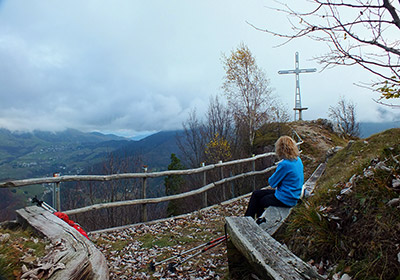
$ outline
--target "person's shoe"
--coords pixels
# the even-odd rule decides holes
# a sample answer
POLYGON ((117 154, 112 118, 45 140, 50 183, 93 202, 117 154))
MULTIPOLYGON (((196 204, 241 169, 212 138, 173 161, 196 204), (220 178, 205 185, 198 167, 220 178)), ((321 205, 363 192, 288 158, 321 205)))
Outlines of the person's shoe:
POLYGON ((259 225, 262 223, 265 223, 266 221, 267 220, 263 217, 258 218, 256 220, 256 224, 259 225))

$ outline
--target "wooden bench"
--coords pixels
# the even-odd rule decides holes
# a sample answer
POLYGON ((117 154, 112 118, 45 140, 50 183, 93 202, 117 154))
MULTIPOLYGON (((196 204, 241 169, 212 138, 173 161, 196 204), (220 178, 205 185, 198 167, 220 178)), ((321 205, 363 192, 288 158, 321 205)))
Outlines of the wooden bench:
MULTIPOLYGON (((268 207, 264 212, 261 217, 264 217, 266 221, 260 225, 261 228, 271 235, 275 233, 284 222, 291 212, 293 208, 279 207, 268 207)), ((303 184, 303 199, 311 195, 315 187, 317 181, 323 173, 325 169, 326 165, 325 163, 321 163, 316 169, 307 181, 303 184)))
POLYGON ((39 234, 48 238, 53 244, 60 243, 62 248, 53 252, 49 259, 53 260, 51 265, 60 267, 49 279, 53 280, 58 279, 62 280, 69 279, 88 279, 105 280, 109 279, 109 273, 106 260, 102 253, 95 247, 93 243, 68 224, 48 211, 36 206, 31 206, 16 211, 17 213, 17 222, 24 227, 30 226, 39 234))
MULTIPOLYGON (((280 279, 284 280, 291 279, 325 279, 310 267, 311 266, 304 262, 290 251, 286 246, 281 244, 271 237, 279 228, 284 222, 291 212, 293 208, 277 207, 268 207, 261 216, 267 221, 259 225, 250 217, 226 217, 226 228, 229 236, 228 247, 228 258, 231 277, 235 278, 234 271, 245 263, 253 268, 257 275, 265 279, 280 279)), ((326 166, 324 163, 319 165, 314 172, 303 186, 304 194, 304 199, 313 192, 317 181, 324 171, 326 166)))
POLYGON ((313 268, 291 252, 287 247, 281 244, 273 238, 265 231, 258 226, 251 217, 226 217, 227 232, 229 236, 229 241, 234 247, 228 245, 228 252, 229 270, 232 274, 236 268, 243 264, 244 260, 235 256, 234 248, 243 256, 254 270, 255 274, 264 279, 296 280, 301 279, 324 279, 313 268))

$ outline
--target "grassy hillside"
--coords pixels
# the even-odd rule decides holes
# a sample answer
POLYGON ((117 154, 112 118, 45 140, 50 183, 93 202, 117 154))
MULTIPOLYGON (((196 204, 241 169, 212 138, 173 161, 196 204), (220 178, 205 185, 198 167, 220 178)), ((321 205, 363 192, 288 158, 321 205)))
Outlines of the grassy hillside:
POLYGON ((64 174, 77 174, 87 166, 103 160, 107 153, 114 151, 127 143, 126 139, 111 135, 104 135, 97 133, 85 133, 75 130, 70 129, 56 133, 39 131, 35 131, 31 133, 16 133, 4 129, 0 129, 0 180, 11 179, 22 179, 26 178, 48 176, 55 172, 60 172, 64 174))
POLYGON ((400 273, 399 253, 400 231, 399 195, 400 191, 400 129, 392 129, 368 138, 350 142, 347 146, 329 160, 325 174, 320 179, 314 196, 295 209, 295 213, 291 216, 284 230, 279 233, 277 237, 288 245, 290 249, 307 261, 316 263, 321 272, 326 272, 331 275, 347 273, 355 279, 399 279, 400 273))

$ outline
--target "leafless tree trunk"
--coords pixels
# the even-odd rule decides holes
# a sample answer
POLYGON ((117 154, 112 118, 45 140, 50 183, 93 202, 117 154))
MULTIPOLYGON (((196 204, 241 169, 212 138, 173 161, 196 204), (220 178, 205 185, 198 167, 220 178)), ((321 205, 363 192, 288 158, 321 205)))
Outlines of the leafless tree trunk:
POLYGON ((234 137, 234 133, 233 129, 234 125, 232 114, 232 111, 221 103, 218 96, 210 97, 210 99, 207 114, 206 127, 207 135, 209 139, 217 134, 221 137, 225 139, 230 140, 234 137))
POLYGON ((204 161, 204 150, 205 146, 204 131, 204 125, 199 121, 195 110, 191 111, 187 120, 183 124, 183 136, 177 137, 177 143, 179 148, 183 155, 183 160, 185 165, 189 164, 188 165, 193 168, 199 167, 202 161, 204 161))
POLYGON ((337 105, 329 108, 329 115, 333 122, 335 126, 337 131, 344 137, 357 137, 360 135, 359 124, 356 120, 356 107, 354 103, 346 100, 342 97, 339 101, 337 105))

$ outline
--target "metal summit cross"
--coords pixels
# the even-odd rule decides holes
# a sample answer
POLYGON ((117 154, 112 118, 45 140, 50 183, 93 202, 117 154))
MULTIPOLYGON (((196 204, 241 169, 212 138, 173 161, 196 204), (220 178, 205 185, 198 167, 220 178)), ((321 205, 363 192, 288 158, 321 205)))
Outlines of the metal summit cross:
POLYGON ((278 71, 278 74, 295 74, 296 76, 296 81, 295 102, 295 106, 293 110, 295 110, 294 121, 296 121, 296 118, 298 114, 298 120, 302 120, 302 111, 308 109, 301 106, 301 97, 300 93, 299 74, 302 73, 309 73, 316 72, 317 68, 304 69, 300 69, 299 66, 299 55, 297 51, 295 54, 295 69, 293 70, 284 70, 278 71))

